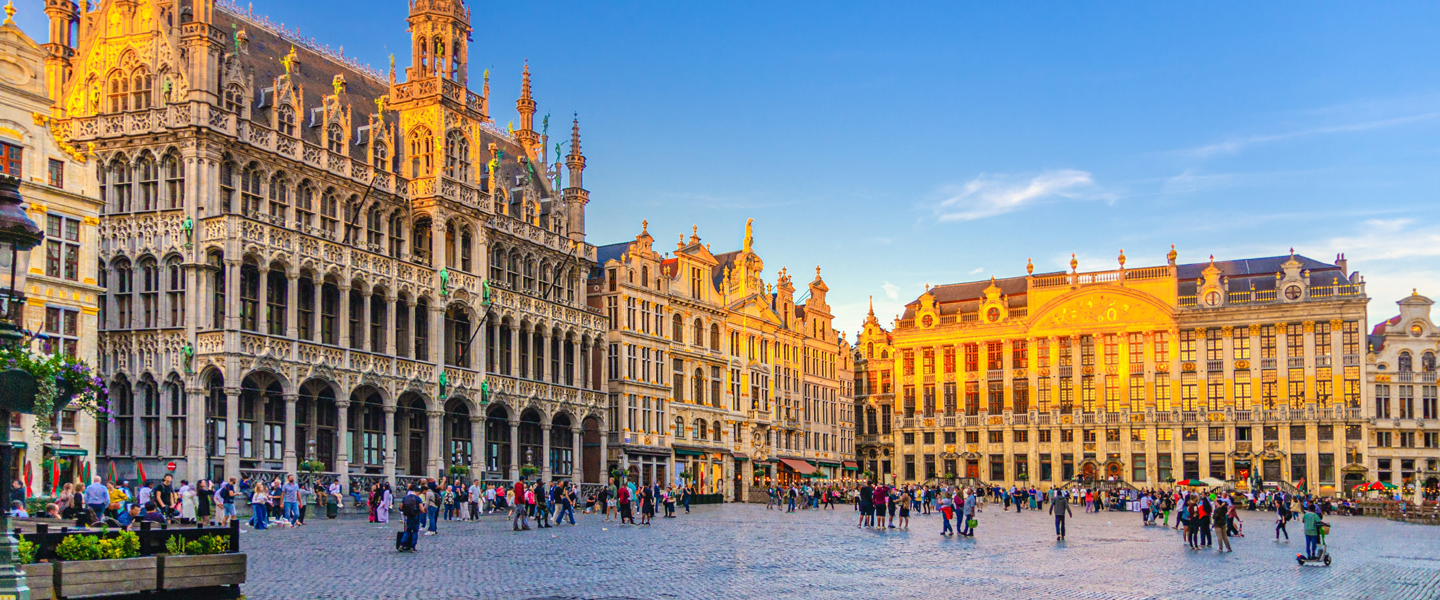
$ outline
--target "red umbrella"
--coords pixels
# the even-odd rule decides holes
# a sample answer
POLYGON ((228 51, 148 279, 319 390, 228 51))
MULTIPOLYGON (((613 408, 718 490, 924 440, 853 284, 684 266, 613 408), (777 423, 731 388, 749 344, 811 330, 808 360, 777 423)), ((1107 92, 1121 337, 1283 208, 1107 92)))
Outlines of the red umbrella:
POLYGON ((138 461, 136 462, 137 484, 142 486, 146 480, 144 469, 142 464, 138 461))
POLYGON ((105 477, 106 481, 110 483, 114 483, 117 479, 117 476, 115 464, 113 460, 110 460, 107 465, 107 469, 105 477))
POLYGON ((60 487, 60 458, 52 458, 52 483, 51 487, 52 493, 58 494, 60 487))
POLYGON ((1366 489, 1379 491, 1384 489, 1383 485, 1380 481, 1376 481, 1369 485, 1366 489))
POLYGON ((24 481, 26 492, 26 499, 34 495, 31 488, 32 484, 32 469, 31 464, 27 460, 24 464, 24 481))

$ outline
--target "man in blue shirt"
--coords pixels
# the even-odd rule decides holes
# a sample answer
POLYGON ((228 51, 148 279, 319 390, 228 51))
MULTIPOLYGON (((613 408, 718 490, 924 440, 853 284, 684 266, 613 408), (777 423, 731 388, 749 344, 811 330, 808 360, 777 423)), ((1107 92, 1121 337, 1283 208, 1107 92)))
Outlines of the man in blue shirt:
POLYGON ((85 488, 84 493, 84 502, 88 508, 98 516, 103 514, 110 502, 109 496, 109 492, 105 485, 101 483, 100 477, 94 477, 92 483, 85 488))
POLYGON ((296 484, 294 475, 289 475, 286 482, 281 488, 283 512, 283 518, 293 525, 297 522, 299 514, 299 486, 296 484))

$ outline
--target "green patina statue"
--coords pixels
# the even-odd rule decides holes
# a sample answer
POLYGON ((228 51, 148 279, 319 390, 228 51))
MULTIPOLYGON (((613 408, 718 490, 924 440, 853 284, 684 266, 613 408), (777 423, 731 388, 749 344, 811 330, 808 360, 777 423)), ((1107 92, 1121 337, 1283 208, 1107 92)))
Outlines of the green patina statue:
POLYGON ((441 400, 447 399, 448 379, 444 370, 441 369, 438 380, 438 398, 441 400))
POLYGON ((441 286, 440 293, 442 297, 448 297, 450 275, 447 268, 443 267, 439 270, 439 275, 441 282, 441 286))
POLYGON ((194 349, 193 345, 187 342, 182 350, 183 356, 183 366, 187 374, 193 374, 193 361, 194 349))
POLYGON ((492 304, 491 287, 487 279, 482 279, 481 283, 482 293, 482 305, 487 308, 492 304))

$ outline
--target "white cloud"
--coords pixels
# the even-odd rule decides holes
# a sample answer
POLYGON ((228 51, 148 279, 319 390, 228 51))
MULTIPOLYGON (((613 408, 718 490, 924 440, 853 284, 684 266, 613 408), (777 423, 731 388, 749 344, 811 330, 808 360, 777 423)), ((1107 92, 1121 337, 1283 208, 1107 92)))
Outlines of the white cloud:
POLYGON ((898 300, 899 287, 887 281, 882 286, 885 296, 892 300, 898 300))
POLYGON ((969 221, 1013 212, 1048 199, 1082 199, 1086 197, 1085 191, 1094 187, 1094 182, 1089 172, 1065 169, 1046 172, 1026 180, 1000 175, 981 174, 974 179, 957 189, 948 190, 949 197, 939 203, 935 210, 940 221, 969 221))
POLYGON ((1440 111, 1355 123, 1320 127, 1277 134, 1257 135, 1245 136, 1222 142, 1186 149, 1183 153, 1203 158, 1217 155, 1234 154, 1248 146, 1291 139, 1306 136, 1357 132, 1401 125, 1440 117, 1440 111))
POLYGON ((970 273, 967 274, 974 275, 979 274, 983 272, 985 270, 984 267, 980 267, 974 269, 968 272, 970 273))

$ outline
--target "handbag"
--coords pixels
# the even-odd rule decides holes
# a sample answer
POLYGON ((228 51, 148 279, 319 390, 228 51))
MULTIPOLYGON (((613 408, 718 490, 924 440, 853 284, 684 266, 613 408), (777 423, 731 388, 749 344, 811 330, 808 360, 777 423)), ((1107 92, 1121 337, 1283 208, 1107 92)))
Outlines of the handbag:
POLYGON ((967 522, 967 528, 972 529, 976 528, 978 524, 978 520, 972 517, 967 522))

